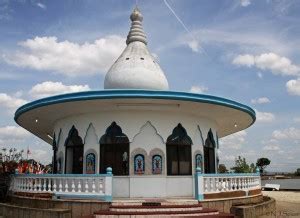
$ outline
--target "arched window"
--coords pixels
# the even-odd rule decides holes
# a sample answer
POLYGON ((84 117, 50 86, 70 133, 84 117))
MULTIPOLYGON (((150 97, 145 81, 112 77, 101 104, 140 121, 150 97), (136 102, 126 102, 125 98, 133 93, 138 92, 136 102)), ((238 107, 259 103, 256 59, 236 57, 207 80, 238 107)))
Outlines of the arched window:
POLYGON ((84 147, 83 142, 81 138, 78 134, 78 130, 73 126, 69 132, 68 138, 66 140, 65 145, 66 149, 65 156, 65 173, 70 174, 82 174, 83 172, 83 145, 84 147))
POLYGON ((111 122, 113 123, 107 128, 106 132, 100 139, 100 173, 106 173, 106 167, 112 167, 113 173, 115 175, 128 175, 129 173, 128 167, 129 153, 129 140, 127 136, 123 133, 121 128, 115 122, 111 122))
POLYGON ((204 172, 207 173, 216 173, 215 160, 215 149, 216 145, 213 134, 211 128, 208 133, 207 138, 205 141, 204 150, 204 172))
POLYGON ((166 149, 167 147, 167 174, 170 175, 190 175, 192 174, 191 157, 191 149, 192 141, 190 137, 188 136, 186 131, 180 123, 173 130, 172 134, 167 138, 166 149))
POLYGON ((155 174, 162 174, 162 157, 159 155, 154 155, 152 158, 152 173, 155 174))
POLYGON ((145 160, 144 155, 140 154, 136 154, 138 155, 135 155, 134 160, 134 173, 137 174, 144 174, 145 172, 145 160))
POLYGON ((86 155, 86 174, 95 174, 96 172, 96 157, 94 153, 90 153, 86 155))

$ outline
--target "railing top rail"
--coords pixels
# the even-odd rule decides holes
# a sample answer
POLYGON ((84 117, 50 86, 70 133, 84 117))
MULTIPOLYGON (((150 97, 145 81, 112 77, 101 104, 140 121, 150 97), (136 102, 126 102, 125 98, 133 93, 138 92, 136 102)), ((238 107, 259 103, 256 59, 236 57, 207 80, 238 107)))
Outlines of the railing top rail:
POLYGON ((256 177, 261 175, 258 173, 223 173, 225 174, 221 173, 220 174, 216 173, 218 174, 200 174, 201 176, 208 177, 253 177, 255 176, 256 177))
POLYGON ((24 177, 39 178, 43 177, 59 178, 76 177, 78 178, 83 177, 109 177, 114 176, 111 174, 15 174, 12 176, 17 177, 24 177))

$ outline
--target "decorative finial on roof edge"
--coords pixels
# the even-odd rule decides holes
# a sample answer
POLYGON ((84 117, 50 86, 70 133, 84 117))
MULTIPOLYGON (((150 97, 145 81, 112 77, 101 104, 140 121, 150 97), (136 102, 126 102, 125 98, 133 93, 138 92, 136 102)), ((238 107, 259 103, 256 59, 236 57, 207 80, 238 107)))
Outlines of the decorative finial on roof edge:
POLYGON ((132 42, 137 41, 144 42, 142 43, 147 44, 147 40, 142 25, 143 17, 140 11, 137 6, 136 6, 130 16, 130 20, 132 21, 130 30, 127 37, 126 43, 127 45, 132 42))

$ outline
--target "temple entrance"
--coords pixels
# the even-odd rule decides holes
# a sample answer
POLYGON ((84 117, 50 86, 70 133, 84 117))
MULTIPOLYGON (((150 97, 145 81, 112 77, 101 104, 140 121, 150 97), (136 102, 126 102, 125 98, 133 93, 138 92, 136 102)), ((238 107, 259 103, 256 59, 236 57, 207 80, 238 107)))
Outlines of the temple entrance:
POLYGON ((112 167, 113 171, 113 175, 129 175, 129 140, 127 136, 123 133, 121 128, 114 121, 107 129, 105 135, 102 136, 100 140, 100 173, 106 173, 106 167, 112 167))
POLYGON ((70 131, 65 143, 66 150, 65 155, 65 173, 68 174, 82 174, 83 172, 83 160, 84 146, 81 138, 78 134, 78 133, 77 129, 73 126, 70 131))
POLYGON ((204 147, 204 173, 216 173, 215 160, 215 142, 212 131, 211 132, 211 128, 208 133, 207 139, 206 139, 204 147))
POLYGON ((184 129, 180 123, 173 130, 172 134, 167 138, 166 148, 167 156, 167 175, 192 175, 191 150, 192 141, 191 139, 187 134, 186 130, 184 129))

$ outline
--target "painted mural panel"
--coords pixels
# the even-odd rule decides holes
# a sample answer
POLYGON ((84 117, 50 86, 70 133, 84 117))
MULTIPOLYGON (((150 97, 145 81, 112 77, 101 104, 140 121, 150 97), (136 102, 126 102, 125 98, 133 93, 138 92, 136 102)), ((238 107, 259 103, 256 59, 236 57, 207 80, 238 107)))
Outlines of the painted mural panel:
POLYGON ((155 174, 162 174, 162 157, 159 155, 154 155, 152 158, 152 173, 155 174))
POLYGON ((93 153, 89 153, 88 155, 87 153, 86 160, 86 174, 95 174, 96 170, 94 169, 96 168, 95 165, 96 161, 95 154, 93 153))
POLYGON ((196 154, 195 159, 195 166, 196 168, 199 167, 202 171, 202 155, 200 154, 196 154))
POLYGON ((144 155, 140 154, 136 154, 138 155, 135 155, 134 160, 134 173, 137 174, 144 174, 145 172, 145 160, 144 155))

